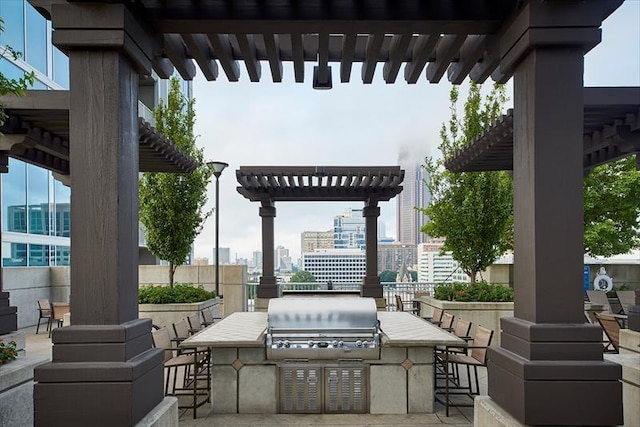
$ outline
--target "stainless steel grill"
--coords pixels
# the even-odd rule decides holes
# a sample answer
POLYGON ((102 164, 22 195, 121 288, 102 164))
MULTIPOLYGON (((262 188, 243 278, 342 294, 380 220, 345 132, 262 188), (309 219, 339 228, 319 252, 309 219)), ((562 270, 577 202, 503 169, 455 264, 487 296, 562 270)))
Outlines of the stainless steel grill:
POLYGON ((312 297, 300 298, 292 297, 273 299, 269 303, 267 320, 268 324, 266 346, 268 359, 321 360, 366 359, 378 359, 380 350, 380 332, 377 317, 375 300, 371 298, 351 297, 312 297))

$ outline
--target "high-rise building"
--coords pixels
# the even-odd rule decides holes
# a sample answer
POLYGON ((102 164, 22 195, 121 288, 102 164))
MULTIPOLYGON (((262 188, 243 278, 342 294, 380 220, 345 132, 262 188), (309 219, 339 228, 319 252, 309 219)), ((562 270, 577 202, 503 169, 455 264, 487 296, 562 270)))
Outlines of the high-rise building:
MULTIPOLYGON (((54 178, 52 172, 11 157, 8 163, 8 173, 2 174, 2 266, 43 266, 70 265, 70 188, 54 178)), ((48 90, 69 90, 69 65, 67 56, 52 44, 52 25, 25 0, 0 0, 0 17, 4 22, 4 32, 0 32, 0 74, 9 79, 18 79, 32 71, 35 75, 35 83, 31 89, 48 90), (7 45, 22 54, 18 60, 8 54, 2 55, 7 45)), ((151 111, 161 99, 168 99, 169 80, 161 80, 154 76, 140 78, 138 114, 153 125, 153 115, 151 111)), ((140 238, 140 263, 157 263, 156 259, 147 250, 142 227, 140 238)), ((191 83, 182 81, 182 89, 187 97, 191 97, 191 83)))
POLYGON ((435 283, 470 282, 470 278, 459 268, 458 262, 454 260, 450 252, 440 254, 440 250, 442 246, 442 242, 431 242, 418 245, 418 282, 435 283))
POLYGON ((366 256, 364 251, 357 249, 318 249, 313 252, 302 254, 302 269, 311 273, 315 277, 317 282, 324 283, 331 282, 334 284, 360 284, 366 273, 366 256))
POLYGON ((378 244, 378 271, 381 272, 386 270, 398 272, 403 265, 408 269, 413 269, 417 264, 417 249, 416 245, 410 244, 405 244, 396 242, 392 243, 378 244))
POLYGON ((362 215, 363 209, 355 209, 347 208, 345 212, 334 217, 334 248, 339 249, 365 249, 366 245, 366 228, 365 219, 362 215))
POLYGON ((290 255, 288 249, 280 245, 275 248, 275 262, 274 267, 276 271, 285 272, 292 270, 292 263, 290 255))
POLYGON ((429 179, 428 172, 421 166, 425 156, 415 154, 407 149, 402 149, 399 155, 398 161, 400 166, 405 172, 405 177, 403 183, 403 190, 396 198, 397 202, 396 221, 397 221, 396 240, 401 243, 415 245, 427 242, 427 235, 419 231, 426 222, 427 218, 424 214, 416 209, 416 207, 426 207, 431 199, 428 189, 425 183, 429 179))
POLYGON ((301 235, 301 253, 312 252, 316 249, 330 249, 334 248, 334 233, 332 229, 327 231, 304 231, 301 235))

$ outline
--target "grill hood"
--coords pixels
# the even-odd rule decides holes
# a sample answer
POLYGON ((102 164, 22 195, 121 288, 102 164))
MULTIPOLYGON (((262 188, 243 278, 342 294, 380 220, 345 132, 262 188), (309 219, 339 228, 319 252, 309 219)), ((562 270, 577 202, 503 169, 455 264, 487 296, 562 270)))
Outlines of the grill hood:
POLYGON ((371 298, 354 297, 304 298, 287 297, 271 299, 269 303, 267 321, 269 329, 274 330, 308 331, 321 330, 327 331, 332 330, 339 330, 377 328, 378 324, 375 299, 371 298))

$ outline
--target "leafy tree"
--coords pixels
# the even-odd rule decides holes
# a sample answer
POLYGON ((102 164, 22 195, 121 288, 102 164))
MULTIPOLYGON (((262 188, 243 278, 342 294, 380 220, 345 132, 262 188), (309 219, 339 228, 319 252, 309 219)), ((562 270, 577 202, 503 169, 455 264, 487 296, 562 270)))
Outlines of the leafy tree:
POLYGON ((156 129, 170 140, 183 152, 191 157, 199 165, 191 174, 153 173, 144 173, 140 182, 140 219, 146 230, 148 250, 159 258, 169 262, 169 284, 173 286, 175 269, 184 263, 195 238, 202 229, 202 225, 211 212, 204 212, 204 206, 207 200, 207 187, 213 172, 203 161, 203 151, 196 147, 193 129, 195 119, 194 100, 187 100, 180 90, 180 84, 178 78, 171 78, 167 104, 162 101, 154 112, 156 129))
POLYGON ((381 282, 386 283, 391 282, 395 282, 397 277, 397 272, 389 270, 385 270, 381 272, 380 272, 379 276, 381 282))
POLYGON ((444 167, 444 161, 455 154, 456 150, 469 143, 498 118, 506 101, 505 88, 501 85, 496 84, 484 100, 478 85, 471 83, 468 96, 464 106, 464 117, 460 120, 457 113, 458 89, 455 85, 450 91, 451 115, 448 125, 443 124, 440 134, 441 139, 440 150, 443 156, 437 160, 430 158, 425 159, 425 166, 430 176, 430 180, 427 184, 432 196, 431 205, 419 209, 430 219, 421 230, 432 237, 446 237, 442 252, 450 251, 465 273, 475 282, 477 273, 483 271, 503 253, 512 246, 512 183, 507 173, 498 171, 454 173, 447 171, 444 167))
POLYGON ((584 252, 594 256, 608 257, 616 254, 625 253, 640 246, 639 222, 640 214, 640 172, 635 170, 636 156, 632 156, 594 168, 584 179, 584 252))
POLYGON ((290 281, 290 282, 295 283, 315 283, 316 279, 314 275, 309 272, 304 270, 299 270, 291 276, 290 281))
MULTIPOLYGON (((25 73, 20 79, 9 79, 0 71, 0 96, 10 94, 18 96, 22 96, 27 89, 34 84, 35 78, 35 72, 25 73)), ((21 57, 21 53, 16 51, 11 46, 4 46, 0 52, 0 57, 2 54, 11 56, 13 59, 17 59, 21 57)), ((4 105, 0 102, 0 127, 2 127, 7 117, 4 111, 4 105)), ((0 18, 0 35, 4 30, 4 20, 0 18)))

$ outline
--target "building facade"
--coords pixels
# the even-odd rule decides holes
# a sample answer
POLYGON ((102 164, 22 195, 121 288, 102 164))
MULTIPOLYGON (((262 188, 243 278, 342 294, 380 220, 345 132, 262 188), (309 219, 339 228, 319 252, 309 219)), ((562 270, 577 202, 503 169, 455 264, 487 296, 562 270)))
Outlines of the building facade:
POLYGON ((316 249, 330 249, 334 248, 334 233, 332 229, 327 231, 304 231, 301 235, 301 253, 312 252, 316 249))
POLYGON ((362 215, 363 209, 354 209, 348 208, 341 214, 334 217, 334 248, 339 249, 365 249, 366 245, 366 228, 365 219, 362 215))
POLYGON ((302 254, 302 269, 314 275, 317 282, 324 283, 331 282, 334 284, 361 284, 366 274, 366 257, 364 251, 356 249, 318 249, 313 252, 302 254))
POLYGON ((431 199, 428 189, 425 183, 429 179, 427 171, 422 166, 422 162, 425 156, 417 156, 407 150, 401 150, 398 161, 400 166, 405 172, 405 177, 403 183, 403 190, 396 198, 396 219, 397 223, 396 236, 398 242, 406 244, 416 245, 427 241, 427 235, 420 231, 422 227, 427 221, 427 217, 421 212, 416 209, 416 207, 426 207, 431 199))
MULTIPOLYGON (((67 266, 70 261, 70 205, 71 189, 55 179, 52 172, 13 158, 9 158, 8 173, 1 174, 2 266, 67 266)), ((25 0, 0 0, 0 17, 4 22, 4 32, 0 32, 0 74, 9 79, 19 79, 26 73, 34 72, 35 82, 31 89, 44 90, 69 90, 69 64, 67 56, 52 44, 52 31, 51 22, 46 20, 25 0), (7 45, 22 55, 15 60, 7 50, 7 45)), ((168 99, 169 81, 152 76, 140 78, 138 112, 141 117, 153 124, 153 115, 150 111, 163 99, 168 99)), ((140 237, 140 262, 145 265, 158 262, 147 250, 142 227, 140 237)), ((190 98, 192 94, 191 83, 181 80, 183 93, 190 98)))
POLYGON ((378 271, 381 272, 386 270, 398 272, 403 265, 409 269, 413 269, 417 264, 417 245, 405 244, 396 242, 392 243, 378 244, 378 271))
POLYGON ((289 250, 283 246, 280 245, 275 248, 275 260, 274 267, 276 271, 283 272, 291 272, 292 268, 292 263, 290 255, 289 250))
POLYGON ((459 268, 458 262, 454 260, 450 252, 440 254, 440 250, 442 246, 441 242, 430 243, 425 243, 417 245, 418 261, 418 282, 437 283, 470 282, 470 278, 459 268))

